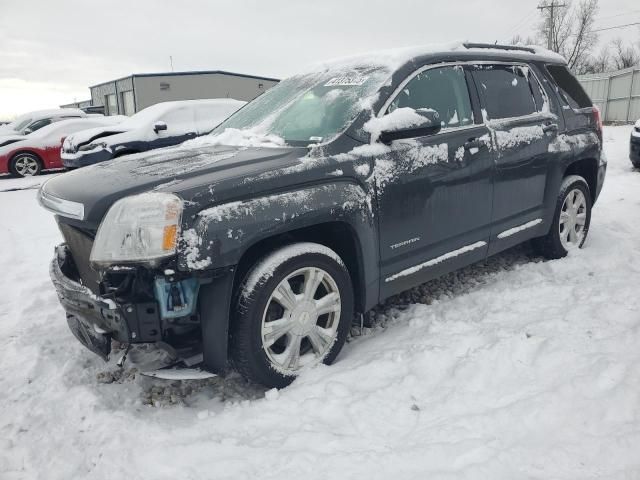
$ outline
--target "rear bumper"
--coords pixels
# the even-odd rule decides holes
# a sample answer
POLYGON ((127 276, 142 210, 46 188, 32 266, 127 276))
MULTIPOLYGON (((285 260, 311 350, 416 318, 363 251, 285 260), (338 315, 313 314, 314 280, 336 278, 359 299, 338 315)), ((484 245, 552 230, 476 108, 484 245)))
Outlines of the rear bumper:
POLYGON ((127 344, 130 340, 130 331, 125 318, 121 311, 113 301, 96 296, 87 288, 74 279, 72 272, 74 268, 71 258, 65 245, 59 245, 56 249, 54 258, 50 265, 50 275, 60 302, 65 310, 69 327, 73 334, 85 347, 107 360, 110 354, 112 338, 127 344))

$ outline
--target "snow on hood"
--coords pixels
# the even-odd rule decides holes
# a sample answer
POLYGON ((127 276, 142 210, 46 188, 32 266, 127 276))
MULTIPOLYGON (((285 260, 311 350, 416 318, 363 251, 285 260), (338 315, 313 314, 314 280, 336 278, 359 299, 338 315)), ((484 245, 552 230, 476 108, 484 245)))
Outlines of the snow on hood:
POLYGON ((64 146, 65 149, 72 148, 74 149, 83 144, 88 143, 96 137, 104 133, 110 132, 112 134, 122 133, 129 130, 122 128, 122 124, 105 126, 88 129, 70 135, 65 139, 64 146))
POLYGON ((244 147, 255 147, 278 148, 285 146, 285 140, 276 135, 261 133, 254 129, 245 129, 227 128, 222 133, 215 135, 206 135, 183 143, 182 147, 195 147, 221 145, 244 147))

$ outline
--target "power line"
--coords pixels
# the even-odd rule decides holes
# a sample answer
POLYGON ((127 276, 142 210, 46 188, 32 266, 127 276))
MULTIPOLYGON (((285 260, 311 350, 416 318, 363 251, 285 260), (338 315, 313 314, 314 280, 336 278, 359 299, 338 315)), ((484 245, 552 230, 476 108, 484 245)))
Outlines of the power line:
POLYGON ((527 13, 517 22, 510 28, 505 36, 510 36, 514 34, 518 29, 522 27, 526 24, 531 20, 531 11, 527 11, 527 13))
POLYGON ((597 32, 615 29, 620 28, 625 28, 630 26, 639 25, 640 25, 640 22, 633 22, 635 23, 631 23, 622 25, 614 26, 603 28, 597 29, 592 31, 593 33, 597 32))
POLYGON ((622 16, 631 15, 638 13, 640 13, 640 10, 632 10, 630 11, 613 15, 610 15, 598 18, 596 21, 602 21, 602 20, 614 18, 622 16))

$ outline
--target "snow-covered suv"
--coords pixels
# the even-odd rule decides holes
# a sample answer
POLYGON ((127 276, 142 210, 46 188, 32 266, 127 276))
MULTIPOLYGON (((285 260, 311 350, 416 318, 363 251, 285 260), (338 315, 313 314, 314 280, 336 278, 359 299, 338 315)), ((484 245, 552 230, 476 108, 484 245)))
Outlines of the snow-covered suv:
POLYGON ((466 44, 445 48, 402 50, 330 62, 279 83, 218 126, 210 135, 159 152, 123 158, 52 178, 39 191, 40 204, 54 212, 66 243, 58 247, 50 272, 73 333, 85 346, 106 359, 110 354, 111 339, 133 346, 155 347, 171 367, 201 364, 205 370, 222 374, 232 367, 253 381, 281 388, 307 367, 336 360, 353 320, 389 296, 529 240, 548 258, 557 258, 583 246, 590 226, 591 211, 603 184, 606 169, 599 113, 559 56, 531 48, 466 44))

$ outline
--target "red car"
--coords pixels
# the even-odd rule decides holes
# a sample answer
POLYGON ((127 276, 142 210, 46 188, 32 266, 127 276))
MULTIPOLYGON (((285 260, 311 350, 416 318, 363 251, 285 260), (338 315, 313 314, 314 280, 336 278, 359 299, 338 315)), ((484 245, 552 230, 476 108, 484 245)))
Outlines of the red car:
POLYGON ((42 170, 64 168, 60 156, 62 142, 67 135, 87 129, 117 124, 125 117, 98 117, 78 118, 60 121, 42 128, 28 135, 0 138, 0 173, 11 173, 17 176, 31 176, 39 174, 42 170))

